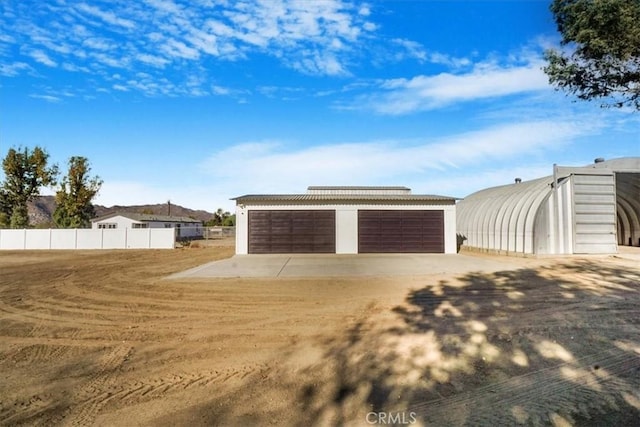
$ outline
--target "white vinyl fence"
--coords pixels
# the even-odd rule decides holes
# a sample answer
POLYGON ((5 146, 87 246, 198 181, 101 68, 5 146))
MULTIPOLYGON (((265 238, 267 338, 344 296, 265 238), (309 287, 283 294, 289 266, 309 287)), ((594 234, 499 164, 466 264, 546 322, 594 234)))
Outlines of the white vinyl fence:
POLYGON ((174 228, 160 229, 153 228, 143 229, 125 229, 0 229, 0 250, 61 249, 174 249, 176 236, 174 228))

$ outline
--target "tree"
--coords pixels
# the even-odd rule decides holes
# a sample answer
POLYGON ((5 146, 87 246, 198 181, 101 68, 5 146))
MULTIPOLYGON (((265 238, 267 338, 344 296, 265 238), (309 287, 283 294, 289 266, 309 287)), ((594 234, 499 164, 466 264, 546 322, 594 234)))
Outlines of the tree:
POLYGON ((8 202, 6 193, 2 187, 0 187, 0 228, 4 228, 9 227, 10 223, 10 219, 11 213, 10 205, 8 202))
POLYGON ((27 204, 37 196, 41 187, 55 185, 58 169, 56 165, 48 166, 49 154, 37 145, 32 151, 27 148, 9 149, 7 155, 3 160, 2 165, 5 176, 5 181, 0 187, 0 207, 8 220, 10 228, 26 228, 29 224, 27 204))
POLYGON ((572 94, 583 100, 602 99, 602 106, 627 107, 640 111, 640 0, 554 0, 551 7, 558 29, 562 36, 561 45, 572 48, 573 53, 565 53, 550 49, 545 52, 545 57, 548 63, 544 70, 549 77, 549 82, 557 88, 572 94))
POLYGON ((236 216, 235 214, 227 216, 225 219, 224 219, 222 224, 223 226, 234 227, 236 223, 236 216))
MULTIPOLYGON (((232 217, 231 213, 222 209, 223 208, 218 208, 216 212, 214 213, 212 218, 205 223, 206 226, 218 226, 222 225, 226 226, 228 224, 232 221, 230 218, 232 217)), ((235 215, 233 215, 233 223, 235 221, 235 215)))
POLYGON ((91 169, 87 158, 79 156, 74 156, 69 159, 68 163, 69 167, 67 176, 63 178, 59 189, 56 194, 56 198, 57 206, 54 212, 54 221, 57 226, 63 228, 84 228, 89 226, 91 218, 93 218, 95 214, 94 208, 91 202, 99 191, 103 182, 98 176, 91 178, 89 176, 91 169))

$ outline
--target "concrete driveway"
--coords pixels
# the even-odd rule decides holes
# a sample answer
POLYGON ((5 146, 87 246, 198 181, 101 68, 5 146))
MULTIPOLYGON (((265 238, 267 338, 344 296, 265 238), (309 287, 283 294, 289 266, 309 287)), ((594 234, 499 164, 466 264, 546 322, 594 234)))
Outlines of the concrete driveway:
POLYGON ((231 258, 212 262, 189 270, 171 275, 168 279, 201 278, 259 277, 335 277, 364 276, 408 276, 453 273, 461 274, 473 271, 494 271, 520 267, 522 259, 505 257, 493 258, 461 254, 452 255, 434 254, 359 254, 355 255, 317 254, 288 255, 236 255, 231 258))

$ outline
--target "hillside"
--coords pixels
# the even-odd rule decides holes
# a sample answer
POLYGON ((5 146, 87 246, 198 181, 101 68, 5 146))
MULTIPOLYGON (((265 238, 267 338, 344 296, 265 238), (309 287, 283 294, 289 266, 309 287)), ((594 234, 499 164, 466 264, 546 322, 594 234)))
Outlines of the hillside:
MULTIPOLYGON (((98 217, 118 212, 135 213, 148 213, 160 215, 165 215, 170 214, 176 216, 182 216, 189 217, 203 221, 207 221, 213 218, 214 214, 203 210, 194 210, 173 204, 169 207, 167 203, 161 204, 126 206, 115 206, 107 207, 100 205, 95 205, 96 216, 98 217)), ((46 226, 52 222, 53 214, 56 208, 56 204, 54 196, 39 196, 34 201, 29 204, 29 220, 31 224, 35 226, 42 225, 46 226)))

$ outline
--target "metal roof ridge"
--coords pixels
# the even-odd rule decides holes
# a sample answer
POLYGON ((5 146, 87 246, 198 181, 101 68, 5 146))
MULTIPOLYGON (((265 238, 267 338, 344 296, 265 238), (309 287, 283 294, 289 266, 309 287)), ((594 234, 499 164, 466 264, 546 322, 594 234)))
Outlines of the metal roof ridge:
POLYGON ((231 200, 250 199, 271 199, 275 200, 279 199, 288 200, 292 199, 323 200, 374 200, 378 199, 385 200, 410 200, 414 199, 453 200, 459 200, 460 198, 449 196, 426 194, 247 194, 229 199, 231 200))

